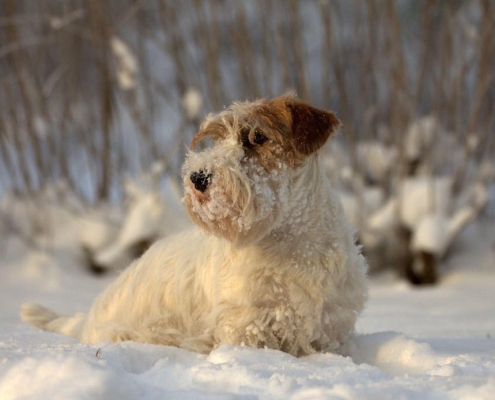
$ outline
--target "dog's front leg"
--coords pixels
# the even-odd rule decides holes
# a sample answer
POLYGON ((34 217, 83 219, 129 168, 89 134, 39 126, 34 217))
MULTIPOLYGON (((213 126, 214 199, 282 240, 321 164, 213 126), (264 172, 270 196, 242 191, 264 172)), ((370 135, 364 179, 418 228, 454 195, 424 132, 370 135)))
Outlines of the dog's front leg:
POLYGON ((298 339, 299 324, 294 312, 287 306, 280 304, 247 305, 227 304, 222 304, 222 310, 218 315, 215 333, 215 341, 218 345, 223 343, 233 345, 243 345, 258 348, 262 348, 266 347, 284 351, 296 355, 313 352, 310 348, 303 350, 304 344, 300 343, 298 339))
POLYGON ((215 342, 233 345, 244 345, 252 347, 261 348, 265 347, 278 348, 278 342, 269 328, 272 320, 270 313, 266 309, 253 306, 230 304, 227 303, 222 305, 222 310, 218 315, 215 334, 215 342))

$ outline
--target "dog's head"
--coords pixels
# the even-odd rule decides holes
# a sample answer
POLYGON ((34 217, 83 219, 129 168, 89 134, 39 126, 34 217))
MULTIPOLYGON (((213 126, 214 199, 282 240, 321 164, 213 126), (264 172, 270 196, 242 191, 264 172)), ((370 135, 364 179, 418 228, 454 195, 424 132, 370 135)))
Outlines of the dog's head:
POLYGON ((286 95, 269 100, 263 99, 252 102, 235 103, 223 112, 206 117, 193 141, 183 168, 184 186, 184 199, 188 213, 193 221, 207 231, 240 245, 247 245, 260 240, 280 223, 290 206, 290 189, 291 179, 304 164, 307 158, 315 154, 341 124, 334 114, 321 110, 302 102, 292 95, 286 95), (209 140, 213 145, 198 152, 193 152, 200 142, 204 145, 209 140))

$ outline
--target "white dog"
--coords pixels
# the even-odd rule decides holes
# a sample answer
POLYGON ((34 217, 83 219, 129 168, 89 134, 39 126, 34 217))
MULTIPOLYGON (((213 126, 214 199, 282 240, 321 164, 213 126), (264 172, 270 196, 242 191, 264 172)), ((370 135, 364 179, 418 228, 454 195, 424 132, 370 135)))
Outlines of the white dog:
POLYGON ((223 343, 277 349, 299 356, 319 351, 337 351, 352 333, 358 313, 362 310, 367 296, 366 263, 354 241, 351 229, 318 159, 318 150, 341 124, 334 115, 305 104, 290 94, 273 99, 234 104, 220 114, 207 116, 191 145, 192 150, 208 137, 211 147, 189 154, 183 167, 184 185, 184 201, 191 219, 200 227, 157 242, 97 298, 88 315, 61 316, 37 305, 24 305, 21 314, 24 320, 43 329, 68 335, 87 343, 134 341, 176 346, 205 353, 223 343))

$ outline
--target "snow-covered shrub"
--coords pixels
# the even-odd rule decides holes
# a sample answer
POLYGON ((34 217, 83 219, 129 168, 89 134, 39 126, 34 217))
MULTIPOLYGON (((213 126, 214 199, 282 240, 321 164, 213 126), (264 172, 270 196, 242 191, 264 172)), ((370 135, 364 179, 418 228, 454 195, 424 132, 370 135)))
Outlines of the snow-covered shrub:
POLYGON ((462 230, 481 215, 488 202, 488 190, 495 176, 495 164, 487 159, 468 158, 469 152, 475 151, 477 135, 468 136, 466 143, 461 144, 454 134, 444 129, 435 117, 427 116, 411 123, 402 138, 388 145, 378 141, 363 141, 350 148, 345 148, 337 143, 327 152, 327 163, 329 174, 339 188, 344 209, 351 222, 357 229, 359 238, 373 270, 394 266, 413 283, 433 283, 437 280, 438 264, 448 255, 448 251, 462 230))
POLYGON ((100 243, 89 245, 88 241, 81 237, 81 242, 86 251, 91 271, 98 273, 127 267, 133 259, 139 256, 157 239, 187 228, 191 224, 181 203, 182 191, 174 180, 168 176, 161 180, 164 170, 163 165, 155 164, 151 171, 133 179, 127 177, 124 184, 125 192, 125 198, 123 214, 119 226, 113 233, 111 237, 105 236, 100 243))
POLYGON ((0 204, 0 252, 8 247, 9 240, 19 240, 27 249, 46 254, 55 254, 64 258, 69 264, 82 265, 96 273, 126 268, 134 259, 142 254, 153 242, 159 238, 186 228, 191 224, 181 203, 181 190, 169 176, 164 176, 164 167, 156 163, 152 170, 135 178, 125 178, 125 201, 113 203, 100 202, 95 205, 83 204, 64 182, 50 184, 34 195, 21 195, 5 194, 0 204))

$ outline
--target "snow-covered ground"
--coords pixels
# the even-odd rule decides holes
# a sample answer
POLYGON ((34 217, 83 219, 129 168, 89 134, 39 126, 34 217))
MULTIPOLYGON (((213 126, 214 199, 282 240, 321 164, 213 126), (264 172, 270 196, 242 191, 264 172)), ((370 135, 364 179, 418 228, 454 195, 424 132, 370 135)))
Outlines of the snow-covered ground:
POLYGON ((317 354, 299 359, 274 350, 223 346, 208 355, 200 355, 176 348, 136 343, 85 345, 67 337, 40 331, 21 322, 18 315, 21 303, 34 301, 60 311, 70 312, 87 310, 93 300, 114 277, 91 277, 68 251, 55 256, 25 249, 11 237, 3 237, 0 252, 0 399, 204 399, 245 398, 290 399, 491 399, 495 397, 495 223, 490 217, 483 222, 469 227, 457 244, 448 264, 443 267, 441 283, 435 287, 415 288, 387 273, 371 278, 369 302, 357 325, 358 334, 349 347, 350 357, 328 354, 317 354))

